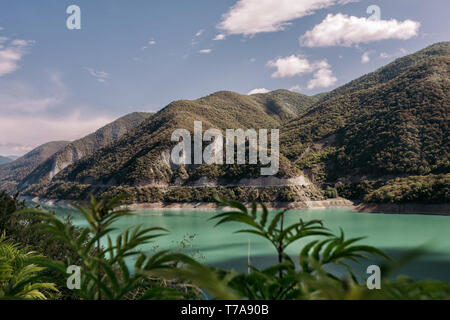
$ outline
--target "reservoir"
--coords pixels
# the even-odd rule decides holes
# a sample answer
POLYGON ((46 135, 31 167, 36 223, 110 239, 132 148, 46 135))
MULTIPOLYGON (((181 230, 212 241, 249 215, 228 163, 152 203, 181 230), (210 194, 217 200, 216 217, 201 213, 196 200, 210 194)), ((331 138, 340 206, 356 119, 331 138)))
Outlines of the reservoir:
MULTIPOLYGON (((450 217, 429 215, 383 214, 360 213, 345 209, 316 209, 312 210, 294 210, 286 212, 285 223, 288 225, 301 219, 306 220, 319 219, 335 234, 339 234, 341 227, 344 231, 346 239, 353 237, 367 237, 358 243, 371 245, 383 250, 393 259, 397 259, 409 251, 419 247, 425 247, 426 253, 412 261, 402 268, 397 275, 404 274, 417 279, 429 279, 450 282, 450 217)), ((117 229, 114 235, 134 226, 141 225, 145 228, 152 227, 162 227, 168 230, 168 234, 142 247, 142 251, 149 254, 159 249, 170 249, 191 255, 205 263, 242 272, 247 272, 247 262, 250 255, 250 264, 260 268, 276 262, 275 250, 267 240, 258 236, 239 233, 233 233, 242 226, 232 223, 214 227, 215 221, 208 220, 217 212, 213 211, 177 210, 143 210, 134 212, 133 216, 123 217, 114 225, 117 229)), ((74 224, 78 226, 88 226, 82 215, 71 208, 51 207, 59 217, 70 215, 74 224)), ((297 263, 301 247, 315 238, 309 237, 292 244, 287 250, 297 263)), ((364 274, 368 265, 380 262, 378 260, 364 262, 355 268, 364 274)))

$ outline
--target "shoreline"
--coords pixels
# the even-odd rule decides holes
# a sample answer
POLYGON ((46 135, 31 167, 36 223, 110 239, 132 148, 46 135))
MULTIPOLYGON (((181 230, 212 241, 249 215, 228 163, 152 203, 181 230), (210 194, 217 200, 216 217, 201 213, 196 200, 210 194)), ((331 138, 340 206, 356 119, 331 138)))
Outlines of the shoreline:
MULTIPOLYGON (((432 215, 450 216, 450 204, 446 203, 442 204, 432 204, 410 203, 399 204, 393 203, 366 203, 356 202, 342 198, 319 200, 311 200, 300 202, 268 202, 264 203, 268 209, 278 210, 279 209, 301 210, 326 209, 348 209, 356 212, 378 214, 409 214, 432 215)), ((156 202, 154 203, 138 203, 123 205, 121 208, 137 211, 154 210, 154 211, 163 210, 172 210, 176 211, 183 210, 198 210, 203 211, 220 209, 215 202, 190 202, 170 203, 156 202)), ((26 197, 22 197, 27 200, 46 205, 51 206, 70 207, 71 200, 56 200, 26 197)), ((252 203, 243 203, 248 207, 252 203)))
MULTIPOLYGON (((355 207, 354 202, 344 199, 331 199, 327 200, 323 200, 299 202, 270 202, 264 203, 268 209, 283 209, 287 208, 292 210, 313 209, 320 209, 343 208, 354 209, 355 207)), ((158 202, 156 203, 139 203, 121 206, 121 208, 124 208, 135 211, 144 210, 182 210, 186 209, 205 210, 219 209, 216 203, 208 202, 182 203, 166 203, 158 202)), ((252 203, 244 203, 247 207, 252 203)))
POLYGON ((450 204, 432 204, 410 203, 398 203, 400 204, 392 203, 360 203, 355 206, 356 211, 361 212, 365 212, 379 214, 410 214, 431 215, 450 216, 450 204))

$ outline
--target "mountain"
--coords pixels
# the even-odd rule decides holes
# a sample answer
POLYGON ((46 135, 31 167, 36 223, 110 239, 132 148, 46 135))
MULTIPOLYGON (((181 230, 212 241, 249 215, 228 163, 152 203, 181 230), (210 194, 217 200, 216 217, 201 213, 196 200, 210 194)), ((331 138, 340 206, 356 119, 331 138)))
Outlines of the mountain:
POLYGON ((90 155, 101 148, 109 144, 122 136, 128 131, 136 127, 143 121, 153 115, 152 113, 136 112, 124 116, 88 135, 80 139, 67 144, 60 150, 49 157, 37 166, 26 176, 21 179, 21 186, 44 182, 48 182, 59 172, 68 166, 85 157, 90 155))
POLYGON ((281 89, 262 94, 257 94, 251 95, 251 98, 265 106, 267 106, 265 112, 280 119, 281 121, 300 116, 307 111, 320 99, 317 95, 312 97, 286 90, 281 89))
MULTIPOLYGON (((276 177, 260 178, 260 165, 199 165, 177 166, 170 162, 170 152, 175 143, 170 141, 172 132, 176 129, 183 128, 193 132, 194 121, 202 121, 204 130, 211 128, 224 129, 253 128, 273 129, 281 127, 284 122, 274 111, 271 94, 256 97, 225 91, 221 91, 196 100, 182 100, 173 102, 116 141, 92 154, 65 168, 54 177, 46 195, 57 195, 65 197, 89 190, 98 192, 119 187, 166 188, 173 185, 180 188, 172 192, 191 193, 182 188, 192 186, 203 186, 218 187, 228 185, 238 187, 273 185, 282 186, 287 183, 306 184, 301 174, 288 160, 281 156, 280 161, 280 169, 276 177)), ((287 106, 281 104, 283 100, 290 101, 289 107, 305 110, 312 104, 306 96, 286 91, 280 91, 274 95, 278 100, 281 108, 289 110, 287 106), (304 107, 301 106, 302 101, 308 104, 304 107)), ((33 193, 44 188, 40 185, 28 187, 24 192, 33 193)), ((145 197, 156 197, 154 190, 148 189, 145 197)), ((291 119, 297 115, 290 111, 286 117, 291 119)), ((172 199, 180 199, 181 195, 177 193, 172 199)))
MULTIPOLYGON (((256 102, 252 97, 231 92, 223 91, 193 101, 185 100, 173 102, 119 140, 89 157, 68 168, 57 177, 82 183, 139 185, 154 184, 168 185, 175 179, 179 177, 170 163, 170 149, 175 144, 169 140, 174 129, 183 128, 193 132, 193 121, 202 121, 204 130, 211 128, 225 129, 250 128, 279 128, 282 123, 277 115, 267 112, 267 106, 256 102)), ((224 172, 216 173, 216 178, 222 174, 227 174, 224 172)), ((205 169, 201 166, 194 169, 205 169)))
MULTIPOLYGON (((109 196, 125 192, 131 195, 131 202, 182 202, 211 201, 214 193, 245 201, 253 200, 270 201, 301 201, 341 195, 350 198, 376 199, 380 201, 424 201, 448 198, 449 178, 449 135, 450 43, 444 42, 433 45, 418 52, 401 58, 375 71, 334 90, 311 97, 283 90, 247 96, 227 91, 221 91, 196 100, 182 100, 173 102, 116 140, 64 168, 49 180, 29 180, 23 193, 58 199, 83 199, 90 193, 109 196), (170 158, 170 151, 175 144, 169 140, 174 129, 184 128, 193 133, 193 121, 202 121, 204 130, 209 128, 228 129, 267 128, 280 130, 280 170, 274 177, 260 177, 260 165, 175 165, 170 158), (432 198, 432 192, 440 195, 432 198)), ((45 172, 52 172, 49 164, 45 172)))
POLYGON ((9 163, 13 161, 14 160, 8 157, 2 156, 0 156, 0 166, 4 164, 9 163))
POLYGON ((0 167, 0 184, 4 184, 6 182, 17 182, 23 179, 41 163, 49 157, 65 146, 70 142, 66 141, 54 141, 42 145, 34 149, 23 156, 11 162, 0 167))
POLYGON ((440 173, 449 171, 449 155, 450 147, 449 138, 450 72, 450 42, 445 42, 433 45, 413 54, 398 59, 388 65, 328 93, 304 115, 290 121, 281 128, 281 142, 283 153, 301 169, 312 169, 319 180, 333 181, 350 177, 397 175, 440 173))

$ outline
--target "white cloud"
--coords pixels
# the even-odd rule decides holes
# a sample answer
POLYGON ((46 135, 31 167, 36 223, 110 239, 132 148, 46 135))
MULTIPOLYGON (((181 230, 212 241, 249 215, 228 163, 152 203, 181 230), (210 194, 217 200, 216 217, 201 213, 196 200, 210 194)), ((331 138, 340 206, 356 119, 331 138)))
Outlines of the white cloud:
POLYGON ((226 35, 224 34, 218 34, 212 39, 215 41, 224 40, 226 37, 226 35))
POLYGON ((78 110, 95 110, 94 108, 85 106, 75 106, 68 105, 67 98, 71 95, 64 84, 60 73, 54 72, 47 76, 41 74, 39 89, 34 87, 25 82, 8 79, 0 79, 0 154, 19 154, 24 153, 45 142, 57 140, 74 140, 94 131, 113 119, 102 115, 98 116, 78 110), (69 107, 70 114, 64 113, 62 106, 69 107))
POLYGON ((235 34, 252 35, 264 32, 272 32, 284 30, 287 26, 291 24, 290 21, 312 14, 317 10, 329 7, 336 4, 343 4, 359 0, 264 0, 239 0, 236 4, 229 9, 229 11, 222 16, 222 20, 217 27, 229 34, 235 34))
POLYGON ((399 50, 393 53, 389 53, 385 52, 380 53, 380 58, 385 59, 394 58, 402 56, 407 54, 409 52, 403 48, 400 48, 399 50))
POLYGON ((34 44, 36 42, 33 40, 28 40, 18 39, 14 39, 16 40, 12 40, 10 44, 11 46, 20 47, 27 47, 34 44))
POLYGON ((84 67, 89 73, 91 76, 95 78, 98 82, 103 83, 109 78, 109 74, 106 72, 102 71, 98 71, 88 67, 84 67))
POLYGON ((152 39, 153 40, 148 41, 148 43, 140 48, 143 50, 145 50, 149 48, 149 46, 153 46, 157 44, 157 42, 156 41, 152 39))
POLYGON ((334 85, 337 81, 337 79, 333 74, 329 64, 324 60, 319 63, 318 70, 314 75, 313 79, 311 79, 308 83, 307 88, 310 90, 317 88, 326 88, 334 85))
POLYGON ((9 143, 0 143, 0 153, 3 154, 8 154, 21 155, 26 153, 32 150, 34 146, 19 144, 21 143, 13 143, 7 142, 9 143))
POLYGON ((272 67, 278 70, 272 74, 272 78, 277 78, 292 77, 303 74, 310 73, 315 69, 314 65, 310 63, 307 59, 299 55, 293 55, 286 57, 282 58, 278 58, 275 60, 271 60, 267 62, 267 66, 272 67))
POLYGON ((394 19, 388 20, 373 20, 363 17, 359 18, 354 16, 350 16, 339 13, 335 15, 330 14, 319 24, 315 26, 312 30, 307 31, 300 39, 300 44, 310 47, 339 46, 350 46, 354 44, 365 43, 389 39, 398 39, 405 40, 417 35, 421 23, 410 20, 400 22, 394 19))
MULTIPOLYGON (((333 74, 330 66, 326 59, 318 61, 311 62, 306 58, 300 55, 293 55, 283 58, 278 58, 275 60, 270 60, 266 65, 277 69, 272 75, 273 78, 281 78, 298 76, 315 72, 313 78, 308 83, 308 89, 322 88, 332 86, 337 82, 337 78, 333 74)), ((300 89, 300 87, 293 86, 297 89, 300 89)))
POLYGON ((46 83, 44 78, 40 78, 44 85, 38 90, 37 90, 22 82, 6 81, 0 85, 0 111, 3 117, 7 114, 25 114, 23 113, 33 114, 51 109, 63 101, 67 95, 67 90, 62 81, 59 73, 52 73, 49 78, 48 84, 46 83))
POLYGON ((0 149, 2 153, 7 154, 12 153, 17 154, 24 153, 46 142, 58 140, 74 140, 82 137, 113 121, 111 118, 102 116, 96 117, 83 118, 79 112, 74 112, 68 116, 61 118, 50 119, 47 117, 39 117, 27 115, 3 116, 0 119, 0 149))
POLYGON ((254 63, 256 60, 256 58, 251 58, 250 61, 252 63, 254 63))
POLYGON ((0 37, 0 42, 2 45, 0 48, 0 77, 14 72, 19 68, 19 63, 22 59, 24 55, 28 52, 29 47, 34 43, 34 41, 28 40, 17 39, 9 41, 9 43, 5 44, 9 39, 6 37, 0 37))
POLYGON ((302 87, 299 85, 295 85, 289 88, 290 91, 294 91, 298 92, 302 91, 302 87))
POLYGON ((365 64, 369 62, 370 62, 370 55, 372 52, 370 51, 366 51, 368 52, 364 52, 361 58, 361 63, 365 64))
MULTIPOLYGON (((187 59, 189 56, 191 52, 191 49, 199 44, 199 37, 204 33, 204 29, 201 29, 195 33, 192 38, 190 42, 189 47, 187 51, 182 57, 183 59, 187 59)), ((201 53, 207 54, 211 52, 211 49, 204 49, 202 50, 197 51, 201 53)))
POLYGON ((248 92, 248 95, 257 94, 266 93, 271 91, 265 88, 256 88, 248 92))

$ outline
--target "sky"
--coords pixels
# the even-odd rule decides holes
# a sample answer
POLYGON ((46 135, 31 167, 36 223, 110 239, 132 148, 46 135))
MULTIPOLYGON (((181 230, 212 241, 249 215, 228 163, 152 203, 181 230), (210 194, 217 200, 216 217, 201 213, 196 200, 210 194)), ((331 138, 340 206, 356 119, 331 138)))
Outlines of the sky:
POLYGON ((78 139, 121 116, 134 111, 157 111, 176 99, 195 99, 224 89, 244 94, 258 93, 278 89, 286 89, 310 95, 331 90, 394 60, 440 41, 449 41, 450 19, 450 0, 390 0, 384 1, 342 0, 149 0, 0 0, 0 155, 21 155, 48 141, 78 139), (73 4, 80 9, 79 20, 75 11, 66 11, 73 4), (79 21, 80 30, 72 27, 79 21))

